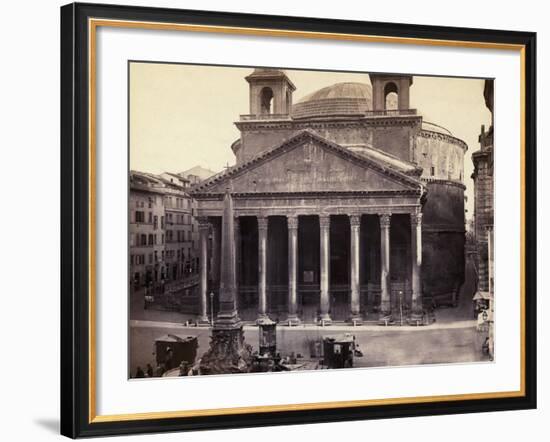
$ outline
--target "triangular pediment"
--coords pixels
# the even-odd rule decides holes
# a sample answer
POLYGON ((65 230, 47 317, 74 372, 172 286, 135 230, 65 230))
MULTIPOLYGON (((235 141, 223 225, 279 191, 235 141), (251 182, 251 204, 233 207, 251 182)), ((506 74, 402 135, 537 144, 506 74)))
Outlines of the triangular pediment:
POLYGON ((280 145, 261 154, 251 160, 230 169, 199 184, 193 189, 193 193, 223 193, 229 187, 233 193, 298 193, 321 192, 394 192, 422 190, 423 186, 420 181, 371 158, 360 155, 329 141, 306 129, 280 145))

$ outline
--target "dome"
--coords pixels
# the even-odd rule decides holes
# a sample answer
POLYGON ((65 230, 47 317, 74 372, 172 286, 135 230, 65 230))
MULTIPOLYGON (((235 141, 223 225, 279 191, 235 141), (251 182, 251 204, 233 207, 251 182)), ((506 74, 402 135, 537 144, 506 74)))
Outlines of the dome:
POLYGON ((365 83, 349 82, 339 83, 321 89, 303 98, 293 106, 292 117, 296 119, 321 117, 330 116, 353 116, 364 115, 366 111, 372 110, 372 89, 370 85, 365 83))
POLYGON ((452 136, 453 135, 450 130, 442 126, 427 121, 423 121, 422 124, 422 130, 427 131, 439 133, 452 136))

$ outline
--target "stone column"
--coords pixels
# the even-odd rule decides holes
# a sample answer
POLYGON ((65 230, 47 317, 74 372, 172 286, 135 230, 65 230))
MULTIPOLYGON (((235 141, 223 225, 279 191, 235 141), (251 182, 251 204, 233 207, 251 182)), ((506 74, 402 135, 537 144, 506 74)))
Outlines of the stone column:
POLYGON ((287 320, 289 325, 296 325, 300 323, 297 313, 297 284, 298 262, 298 216, 287 216, 288 236, 288 315, 287 320))
POLYGON ((391 214, 380 214, 381 253, 381 292, 380 315, 380 321, 385 323, 391 319, 391 314, 390 293, 391 289, 390 272, 390 226, 391 214))
POLYGON ((235 243, 235 264, 236 272, 235 270, 236 276, 236 298, 235 303, 236 301, 237 311, 239 308, 239 289, 241 270, 241 255, 240 232, 240 219, 237 215, 234 218, 235 243))
POLYGON ((199 316, 199 324, 208 325, 210 322, 208 315, 208 238, 210 226, 207 217, 198 217, 199 239, 199 278, 200 309, 199 316))
POLYGON ((493 225, 489 225, 485 228, 487 229, 488 261, 488 277, 489 299, 488 336, 489 340, 488 343, 490 360, 494 360, 494 247, 494 236, 493 225))
POLYGON ((213 287, 216 287, 219 283, 220 249, 220 235, 218 221, 216 218, 214 221, 213 219, 211 224, 212 228, 212 237, 211 252, 212 256, 211 258, 212 262, 211 269, 211 278, 213 287))
POLYGON ((412 312, 411 317, 411 321, 418 321, 422 320, 423 313, 422 278, 421 272, 422 260, 422 213, 411 213, 411 243, 412 275, 412 303, 411 308, 412 312))
POLYGON ((259 324, 268 319, 267 312, 267 245, 268 223, 268 218, 260 215, 257 219, 258 225, 258 316, 257 323, 259 324))
POLYGON ((491 299, 494 292, 494 249, 493 251, 494 237, 493 226, 489 224, 486 228, 487 232, 487 252, 488 274, 488 290, 491 296, 491 299))
POLYGON ((356 324, 360 324, 362 319, 360 312, 360 233, 361 215, 350 215, 350 231, 351 235, 350 242, 351 267, 350 278, 350 315, 349 322, 356 324))
POLYGON ((330 254, 330 215, 323 214, 319 215, 320 229, 320 315, 319 319, 321 324, 330 325, 331 319, 329 314, 330 306, 330 254))

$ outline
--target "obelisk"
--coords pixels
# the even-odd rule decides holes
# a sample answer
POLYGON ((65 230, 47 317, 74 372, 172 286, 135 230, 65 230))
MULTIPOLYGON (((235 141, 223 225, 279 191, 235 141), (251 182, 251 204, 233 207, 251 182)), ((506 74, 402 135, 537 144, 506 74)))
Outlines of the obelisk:
POLYGON ((251 347, 244 342, 243 327, 236 308, 237 302, 236 265, 233 202, 230 190, 226 189, 222 222, 221 245, 221 261, 219 295, 219 310, 213 326, 210 345, 210 349, 202 356, 200 364, 200 374, 206 374, 241 373, 249 370, 251 355, 251 347))

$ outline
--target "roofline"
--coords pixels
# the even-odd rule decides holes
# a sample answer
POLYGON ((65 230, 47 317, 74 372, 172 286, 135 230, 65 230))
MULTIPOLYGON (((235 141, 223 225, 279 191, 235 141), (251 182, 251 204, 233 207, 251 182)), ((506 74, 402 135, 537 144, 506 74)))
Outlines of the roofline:
POLYGON ((232 167, 216 175, 197 184, 190 189, 190 194, 199 193, 199 191, 225 179, 232 176, 237 176, 254 164, 265 160, 284 147, 299 142, 301 138, 309 138, 325 145, 343 155, 351 157, 361 163, 365 163, 383 173, 392 175, 404 182, 423 188, 424 184, 419 180, 403 172, 401 172, 373 158, 367 158, 351 151, 322 137, 310 129, 304 129, 293 136, 272 148, 264 150, 251 159, 241 164, 232 167))

